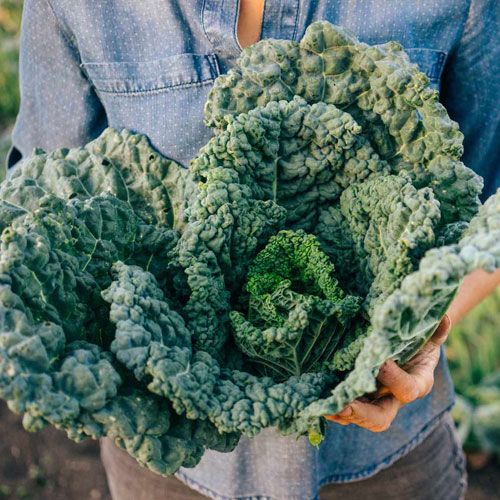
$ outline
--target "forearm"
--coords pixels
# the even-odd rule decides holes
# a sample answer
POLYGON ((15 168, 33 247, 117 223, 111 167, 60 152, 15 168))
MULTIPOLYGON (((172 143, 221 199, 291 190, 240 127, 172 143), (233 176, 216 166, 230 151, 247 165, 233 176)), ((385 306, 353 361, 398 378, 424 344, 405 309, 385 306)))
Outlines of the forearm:
POLYGON ((486 297, 494 291, 496 287, 500 285, 500 268, 493 273, 488 273, 482 270, 478 270, 465 277, 458 293, 448 309, 447 313, 453 325, 460 321, 463 317, 486 297))

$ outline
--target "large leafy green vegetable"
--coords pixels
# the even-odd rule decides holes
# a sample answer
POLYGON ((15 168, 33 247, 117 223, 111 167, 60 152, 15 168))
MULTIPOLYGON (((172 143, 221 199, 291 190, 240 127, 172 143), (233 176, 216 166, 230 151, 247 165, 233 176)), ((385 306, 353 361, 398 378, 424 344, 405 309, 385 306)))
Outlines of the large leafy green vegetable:
POLYGON ((308 434, 313 442, 320 442, 324 415, 337 412, 349 401, 375 389, 375 378, 381 364, 390 357, 404 363, 431 335, 465 275, 478 267, 491 271, 500 266, 500 191, 480 208, 481 179, 459 161, 463 138, 423 76, 396 43, 371 48, 326 22, 312 24, 301 42, 265 40, 245 50, 235 68, 217 80, 206 105, 206 122, 215 133, 185 170, 154 152, 143 136, 109 129, 85 148, 34 153, 0 189, 0 394, 14 411, 24 412, 27 428, 35 429, 48 423, 67 430, 71 438, 109 436, 151 470, 166 474, 197 463, 205 448, 230 450, 241 435, 252 436, 273 425, 286 434, 308 434))
POLYGON ((171 212, 170 198, 163 193, 179 167, 156 154, 143 137, 108 130, 102 137, 83 149, 58 151, 50 154, 39 152, 22 165, 11 181, 5 182, 0 189, 0 224, 3 230, 0 240, 0 393, 13 411, 25 413, 24 424, 29 429, 37 429, 49 423, 66 430, 73 439, 108 435, 146 466, 161 474, 172 473, 183 465, 194 466, 207 446, 222 450, 234 447, 236 436, 219 434, 208 422, 194 423, 176 415, 168 401, 160 399, 135 383, 134 379, 119 366, 108 348, 115 335, 107 304, 99 292, 112 284, 111 266, 118 261, 125 261, 153 272, 162 283, 175 278, 175 268, 171 273, 167 268, 178 240, 178 234, 167 225, 171 212))

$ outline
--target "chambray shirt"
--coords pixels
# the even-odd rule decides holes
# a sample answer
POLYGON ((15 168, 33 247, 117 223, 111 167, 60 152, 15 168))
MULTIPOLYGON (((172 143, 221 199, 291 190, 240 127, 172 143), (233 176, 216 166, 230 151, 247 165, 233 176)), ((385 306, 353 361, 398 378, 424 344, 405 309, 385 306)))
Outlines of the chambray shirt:
MULTIPOLYGON (((232 67, 241 50, 236 33, 239 0, 26 0, 21 40, 21 107, 13 135, 14 147, 8 160, 11 166, 37 146, 49 150, 64 146, 81 146, 98 135, 107 126, 130 129, 146 134, 160 152, 185 166, 212 134, 203 124, 203 106, 215 78, 232 67)), ((266 0, 261 37, 300 40, 311 21, 324 19, 352 30, 362 41, 373 44, 397 39, 437 89, 441 85, 441 96, 451 116, 458 121, 465 136, 464 162, 485 177, 485 195, 491 194, 500 184, 499 98, 500 94, 498 32, 499 4, 497 0, 314 0, 266 0)), ((328 424, 327 437, 318 449, 311 447, 305 438, 282 438, 271 428, 252 439, 242 439, 236 450, 228 454, 208 451, 197 468, 180 470, 177 477, 195 489, 214 498, 240 498, 305 499, 317 497, 321 484, 352 481, 370 476, 389 465, 423 441, 453 403, 453 387, 443 358, 436 372, 435 387, 430 395, 403 408, 390 429, 377 435, 357 427, 328 424)))

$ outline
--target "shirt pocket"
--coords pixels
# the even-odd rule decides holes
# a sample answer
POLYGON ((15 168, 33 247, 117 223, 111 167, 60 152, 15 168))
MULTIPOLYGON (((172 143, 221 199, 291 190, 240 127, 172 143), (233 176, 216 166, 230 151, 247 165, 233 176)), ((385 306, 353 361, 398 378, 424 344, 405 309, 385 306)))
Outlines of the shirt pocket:
POLYGON ((423 72, 429 78, 431 87, 435 89, 439 90, 440 86, 440 80, 447 54, 445 51, 427 48, 405 48, 405 52, 407 52, 412 63, 417 64, 421 72, 423 72))
POLYGON ((118 129, 126 128, 147 135, 155 148, 166 156, 186 165, 211 135, 210 130, 203 125, 203 108, 210 89, 215 79, 220 73, 216 56, 212 54, 179 54, 164 59, 144 62, 83 62, 81 68, 91 82, 105 109, 108 125, 118 129))

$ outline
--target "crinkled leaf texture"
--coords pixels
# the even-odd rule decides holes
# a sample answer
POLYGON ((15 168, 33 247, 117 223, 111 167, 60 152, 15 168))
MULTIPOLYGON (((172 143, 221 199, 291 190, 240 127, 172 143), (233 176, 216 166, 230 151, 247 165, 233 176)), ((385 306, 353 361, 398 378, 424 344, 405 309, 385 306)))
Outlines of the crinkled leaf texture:
POLYGON ((321 21, 310 26, 301 42, 265 40, 245 49, 233 70, 216 80, 206 106, 206 122, 215 133, 185 170, 153 151, 144 136, 109 129, 85 148, 34 153, 0 189, 0 395, 14 411, 25 413, 25 425, 32 430, 49 423, 67 431, 72 438, 109 436, 145 466, 163 475, 197 463, 206 448, 229 451, 241 435, 252 436, 273 425, 286 434, 307 434, 317 444, 324 426, 322 416, 339 411, 345 404, 374 389, 378 368, 389 357, 404 363, 433 333, 465 274, 479 268, 492 271, 500 266, 500 191, 480 207, 481 179, 461 163, 462 135, 420 73, 397 43, 373 47, 363 44, 342 29, 321 21), (293 358, 301 345, 283 346, 281 339, 299 338, 318 347, 318 362, 281 366, 279 373, 256 370, 255 359, 293 358), (297 248, 277 256, 291 264, 277 282, 272 273, 273 236, 284 235, 280 252, 298 235, 297 248), (341 325, 333 342, 321 321, 332 317, 341 325), (252 284, 272 283, 275 288, 252 289, 252 284), (291 306, 301 317, 285 314, 291 306), (312 273, 308 257, 318 265, 312 273))
MULTIPOLYGON (((11 180, 3 183, 0 189, 0 219, 3 231, 0 238, 0 395, 13 411, 25 413, 24 422, 26 429, 37 430, 48 423, 65 430, 72 439, 109 437, 135 457, 139 463, 161 474, 171 474, 182 466, 194 466, 200 459, 206 447, 223 450, 232 449, 238 440, 236 435, 219 433, 209 421, 193 422, 175 414, 169 402, 154 395, 134 382, 133 375, 126 372, 108 349, 115 335, 107 304, 101 296, 101 291, 112 284, 111 266, 116 262, 125 261, 151 271, 161 283, 174 281, 178 273, 168 267, 174 259, 179 234, 170 227, 178 199, 174 194, 184 189, 176 180, 182 171, 176 164, 161 157, 150 147, 145 137, 109 129, 83 149, 59 150, 49 154, 39 151, 19 167, 11 180)), ((190 344, 190 337, 181 337, 182 329, 171 316, 167 323, 180 346, 190 344)))
POLYGON ((360 309, 360 297, 345 295, 334 275, 334 267, 328 257, 321 249, 316 237, 301 230, 295 231, 281 231, 271 238, 263 250, 254 258, 247 276, 246 290, 249 294, 248 307, 248 320, 241 312, 233 311, 230 315, 234 337, 238 347, 259 367, 259 371, 278 380, 285 380, 291 376, 298 376, 302 373, 328 370, 334 353, 352 319, 360 309))

